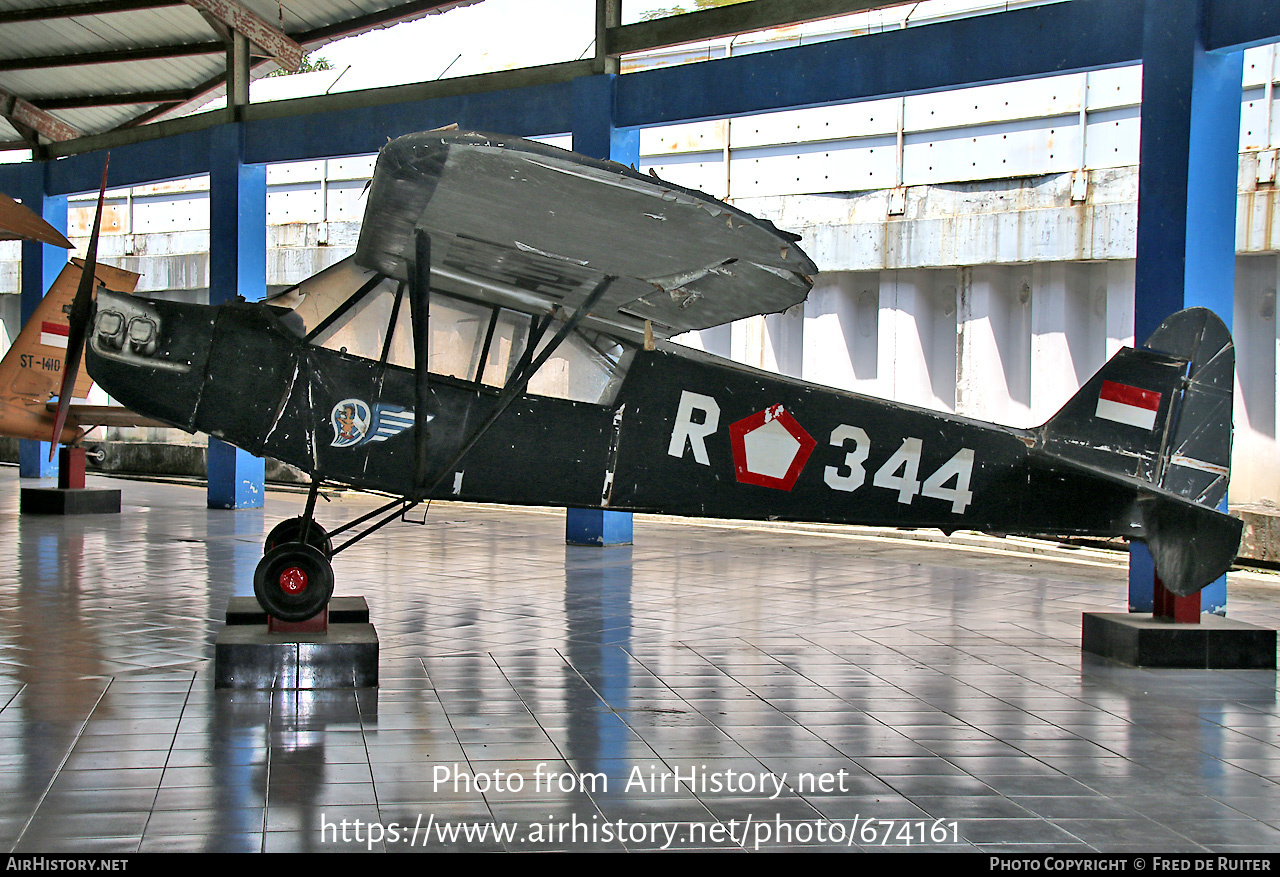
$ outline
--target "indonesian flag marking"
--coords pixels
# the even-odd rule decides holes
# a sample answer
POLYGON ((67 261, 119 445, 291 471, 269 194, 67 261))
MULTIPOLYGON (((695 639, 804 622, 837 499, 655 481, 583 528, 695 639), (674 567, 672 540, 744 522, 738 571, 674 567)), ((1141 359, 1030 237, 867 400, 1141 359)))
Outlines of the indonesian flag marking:
POLYGON ((41 327, 40 344, 61 349, 66 349, 68 344, 69 326, 43 321, 41 327))
POLYGON ((1104 380, 1100 392, 1096 410, 1097 417, 1149 430, 1154 428, 1162 393, 1104 380))

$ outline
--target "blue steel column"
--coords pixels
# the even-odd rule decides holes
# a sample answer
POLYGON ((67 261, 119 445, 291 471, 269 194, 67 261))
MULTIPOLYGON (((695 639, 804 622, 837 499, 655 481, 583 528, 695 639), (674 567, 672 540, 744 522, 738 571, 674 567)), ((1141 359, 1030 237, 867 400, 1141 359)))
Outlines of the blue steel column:
MULTIPOLYGON (((1186 306, 1209 307, 1230 326, 1233 312, 1235 259, 1235 227, 1243 52, 1213 53, 1204 49, 1205 0, 1168 0, 1146 7, 1143 40, 1143 80, 1136 264, 1135 336, 1140 344, 1167 316, 1186 306)), ((1153 605, 1153 563, 1145 546, 1136 545, 1130 550, 1130 611, 1150 612, 1153 605)), ((1202 611, 1226 612, 1225 576, 1202 591, 1202 611)))
MULTIPOLYGON (((67 262, 68 253, 62 248, 25 240, 21 245, 20 286, 21 299, 20 303, 21 325, 25 326, 42 300, 44 294, 67 262)), ((40 163, 32 166, 30 175, 31 185, 20 192, 11 193, 65 235, 68 227, 68 204, 66 196, 48 196, 44 194, 43 177, 44 165, 40 163)), ((58 470, 57 459, 50 460, 50 442, 25 439, 19 441, 19 476, 27 478, 57 478, 58 470)))
MULTIPOLYGON (((212 131, 210 149, 210 304, 217 305, 239 296, 251 301, 263 299, 266 291, 266 167, 244 164, 243 131, 241 124, 231 123, 212 131)), ((210 436, 208 452, 208 507, 226 509, 259 508, 264 505, 264 460, 210 436)))
MULTIPOLYGON (((610 159, 625 165, 639 166, 639 128, 617 128, 612 125, 616 74, 580 77, 573 81, 573 148, 576 152, 596 158, 610 159)), ((632 513, 598 509, 581 509, 569 508, 566 517, 566 542, 571 544, 607 546, 632 544, 633 536, 632 513)))

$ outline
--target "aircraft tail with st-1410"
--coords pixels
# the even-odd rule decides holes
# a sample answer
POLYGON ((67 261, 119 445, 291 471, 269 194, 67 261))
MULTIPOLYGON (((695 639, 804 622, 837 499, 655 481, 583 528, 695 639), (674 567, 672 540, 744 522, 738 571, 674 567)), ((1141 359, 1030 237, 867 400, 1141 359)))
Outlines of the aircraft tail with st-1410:
MULTIPOLYGON (((77 375, 66 390, 70 397, 64 424, 56 425, 57 405, 51 402, 63 389, 64 363, 67 357, 72 305, 79 286, 87 281, 90 289, 103 288, 126 294, 132 292, 140 276, 124 269, 98 264, 91 257, 92 267, 84 260, 74 259, 65 266, 0 361, 0 435, 35 440, 77 444, 90 429, 99 426, 161 425, 114 405, 90 405, 85 401, 93 382, 87 375, 77 375)), ((0 240, 26 239, 70 249, 71 243, 41 217, 6 195, 0 194, 0 240)), ((93 232, 91 250, 96 251, 97 232, 93 232)))
POLYGON ((99 292, 85 356, 90 373, 116 399, 145 416, 288 462, 311 473, 312 487, 305 514, 275 528, 255 576, 255 590, 267 611, 285 621, 307 619, 325 607, 333 588, 332 557, 421 501, 438 498, 724 517, 963 529, 1008 534, 1123 536, 1147 542, 1165 587, 1187 596, 1222 574, 1236 557, 1242 525, 1218 510, 1229 479, 1234 361, 1230 335, 1217 316, 1198 308, 1171 315, 1142 348, 1121 350, 1043 427, 1014 429, 841 391, 752 369, 664 340, 680 333, 793 306, 806 298, 817 268, 787 232, 707 196, 622 167, 517 138, 441 130, 400 138, 385 146, 377 163, 357 253, 273 299, 209 307, 99 292), (328 534, 313 519, 318 488, 326 482, 387 491, 401 498, 328 534))

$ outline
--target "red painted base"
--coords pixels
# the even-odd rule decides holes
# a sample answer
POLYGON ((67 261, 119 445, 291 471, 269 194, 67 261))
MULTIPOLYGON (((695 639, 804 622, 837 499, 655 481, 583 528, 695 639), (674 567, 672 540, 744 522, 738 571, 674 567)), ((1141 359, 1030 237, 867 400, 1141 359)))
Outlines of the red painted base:
POLYGON ((1156 576, 1154 582, 1154 596, 1153 617, 1181 624, 1199 624, 1201 617, 1201 595, 1197 593, 1186 597, 1177 596, 1165 588, 1160 578, 1156 576))
POLYGON ((59 451, 58 488, 63 490, 72 489, 84 489, 86 485, 86 455, 84 447, 72 447, 62 446, 59 451))
POLYGON ((329 629, 329 610, 327 606, 321 612, 309 619, 299 622, 288 622, 279 620, 268 614, 268 633, 296 633, 327 634, 329 629))

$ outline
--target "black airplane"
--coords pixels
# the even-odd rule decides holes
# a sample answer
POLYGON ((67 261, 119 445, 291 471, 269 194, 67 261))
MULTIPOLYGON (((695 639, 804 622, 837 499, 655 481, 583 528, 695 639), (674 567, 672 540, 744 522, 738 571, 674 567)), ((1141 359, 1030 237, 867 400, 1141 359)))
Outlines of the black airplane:
POLYGON ((136 413, 301 467, 312 477, 306 513, 274 528, 255 574, 255 592, 266 610, 283 621, 305 620, 325 608, 333 590, 332 556, 420 503, 435 498, 736 518, 811 521, 1033 535, 1127 537, 1147 542, 1165 587, 1188 596, 1225 572, 1237 554, 1242 524, 1219 511, 1229 477, 1234 356, 1229 332, 1211 312, 1196 308, 1171 315, 1142 348, 1121 350, 1047 424, 1033 429, 1010 428, 827 388, 754 369, 668 342, 671 336, 793 306, 805 300, 817 269, 790 234, 706 195, 619 166, 522 139, 453 130, 399 137, 379 154, 356 254, 268 301, 201 306, 99 292, 90 320, 71 330, 88 336, 87 370, 110 394, 136 413), (326 482, 389 492, 399 499, 328 534, 312 519, 318 490, 326 482))

